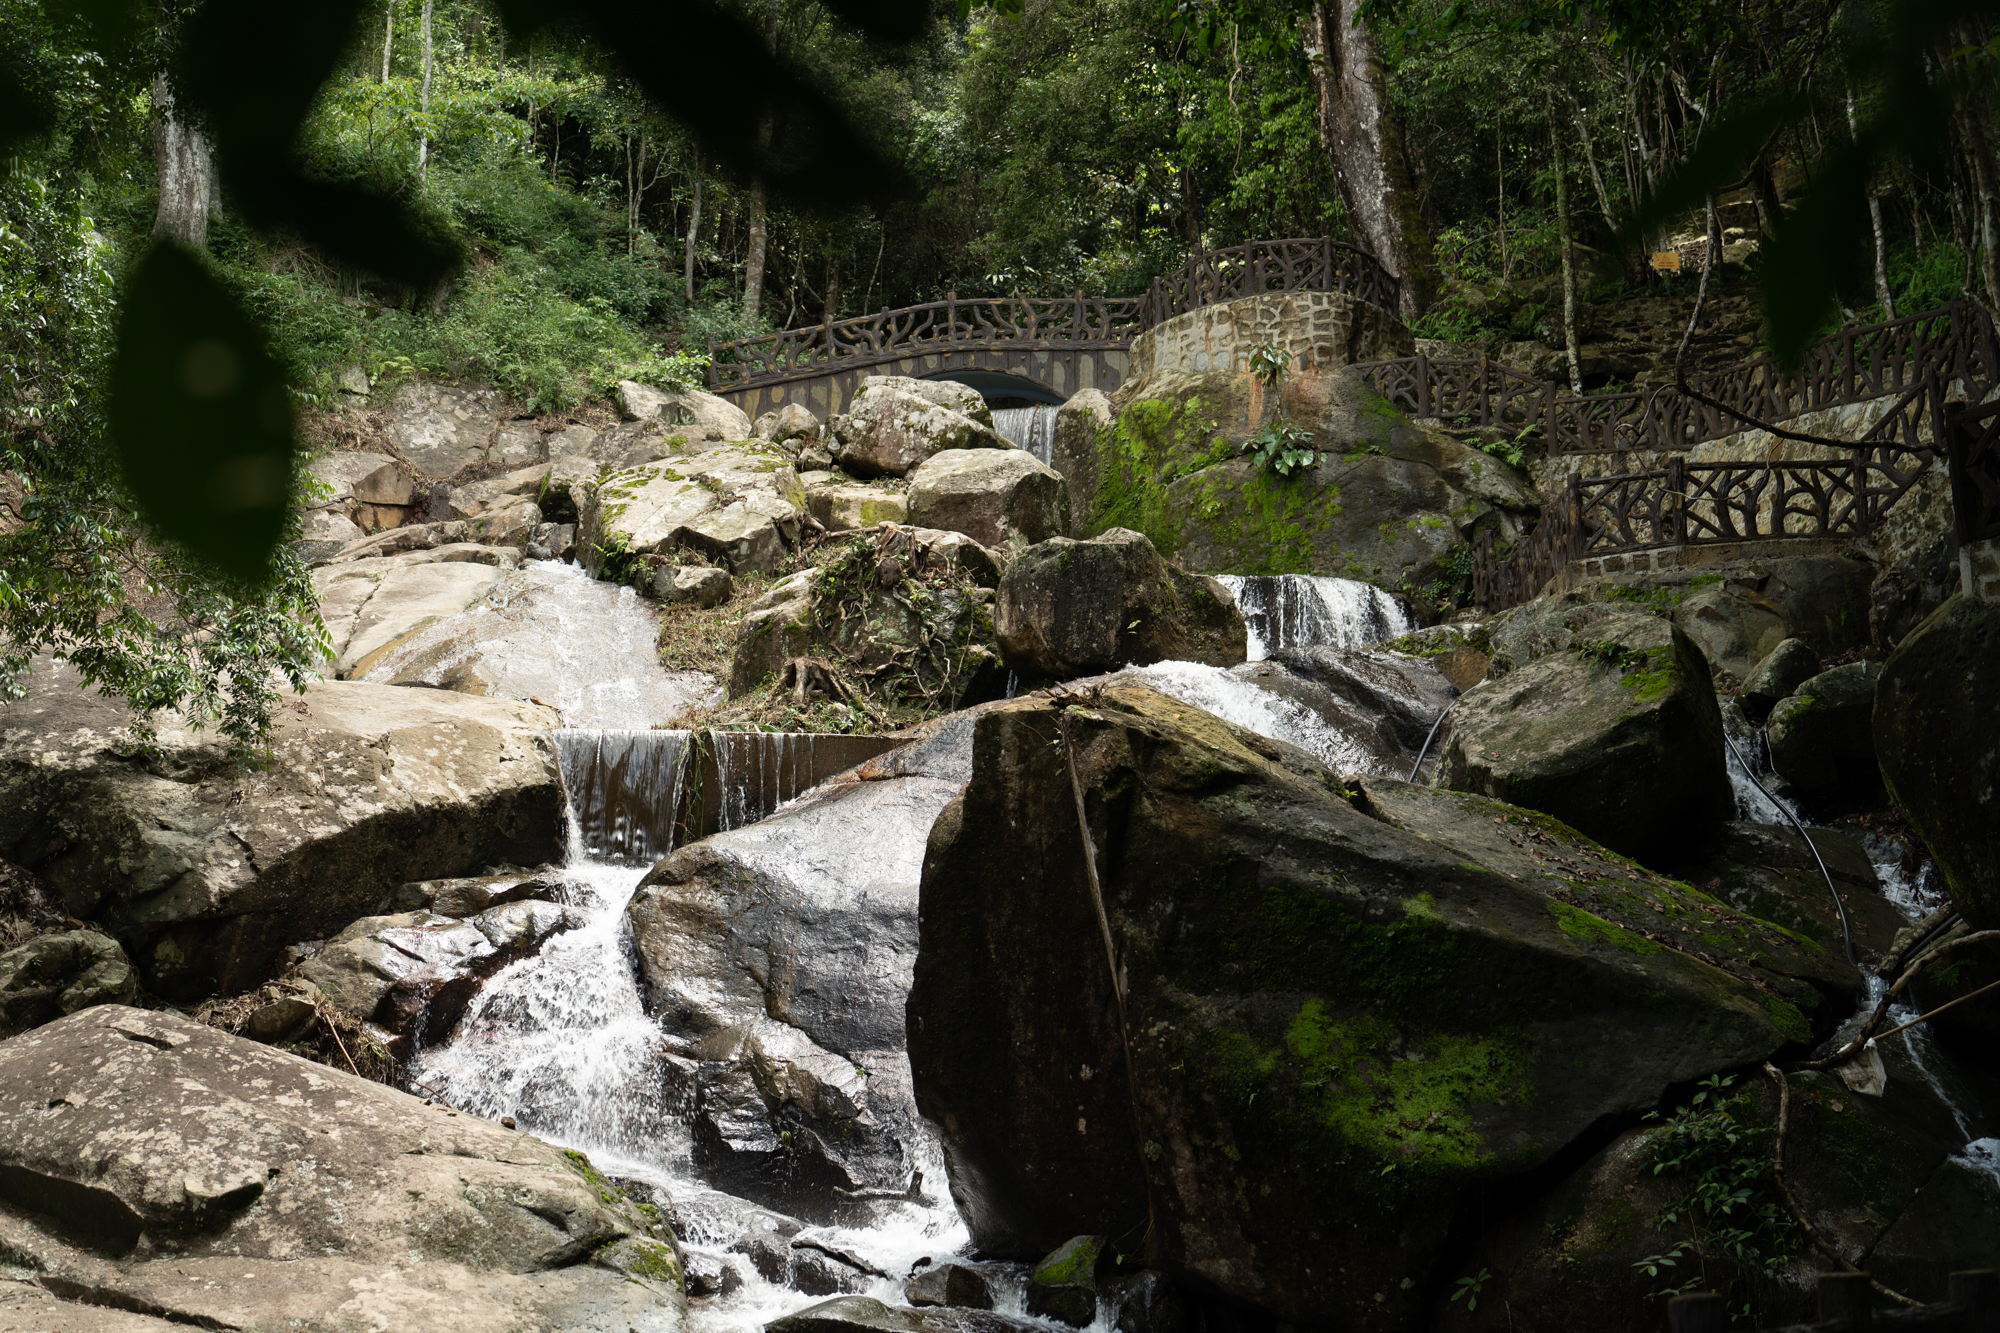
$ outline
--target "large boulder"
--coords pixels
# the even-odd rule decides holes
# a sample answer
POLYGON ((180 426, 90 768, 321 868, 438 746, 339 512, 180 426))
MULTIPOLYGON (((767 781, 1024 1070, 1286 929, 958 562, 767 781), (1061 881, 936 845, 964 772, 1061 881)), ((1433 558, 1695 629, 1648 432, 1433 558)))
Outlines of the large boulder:
POLYGON ((878 485, 864 485, 829 481, 806 487, 808 510, 822 527, 833 532, 856 530, 876 526, 883 522, 901 524, 908 518, 908 503, 905 493, 878 485))
POLYGON ((1432 738, 1439 719, 1459 693, 1436 660, 1382 649, 1355 649, 1318 645, 1276 651, 1270 659, 1294 674, 1319 685, 1360 710, 1384 719, 1399 744, 1414 752, 1432 738))
POLYGON ((732 575, 770 571, 796 544, 804 498, 788 456, 772 445, 750 442, 714 447, 623 468, 594 483, 580 509, 578 548, 586 568, 599 577, 623 582, 652 556, 664 557, 683 546, 726 563, 732 575))
POLYGON ((1058 410, 1051 434, 1051 467, 1064 477, 1069 490, 1069 507, 1064 535, 1085 537, 1085 526, 1094 502, 1097 473, 1096 449, 1098 438, 1111 428, 1115 419, 1111 401, 1102 391, 1092 388, 1074 393, 1058 410))
POLYGON ((1749 583, 1732 581, 1699 588, 1673 608, 1672 619, 1702 651, 1712 669, 1726 671, 1737 681, 1745 680, 1757 665, 1792 635, 1792 628, 1776 602, 1749 583))
MULTIPOLYGON (((489 388, 410 382, 398 388, 390 401, 387 436, 398 452, 426 477, 447 477, 467 466, 494 459, 504 406, 500 395, 489 388)), ((496 456, 519 457, 520 464, 530 461, 534 453, 525 451, 525 441, 511 439, 496 456)))
MULTIPOLYGON (((364 451, 336 450, 318 455, 309 466, 314 477, 330 488, 331 494, 319 499, 313 512, 338 516, 369 532, 403 525, 418 499, 411 474, 406 466, 383 454, 364 451)), ((330 518, 316 525, 309 514, 307 538, 331 531, 330 518)))
POLYGON ((882 708, 918 703, 929 710, 994 697, 1004 685, 1005 672, 993 637, 992 600, 1000 569, 992 553, 962 534, 919 528, 885 526, 824 548, 826 563, 782 578, 750 607, 739 628, 729 683, 730 695, 741 697, 776 682, 801 659, 817 659, 882 708))
POLYGON ((1873 716, 1874 746, 1889 794, 1936 859, 1954 906, 1977 929, 2000 928, 2000 817, 1996 817, 1996 792, 2000 792, 2000 728, 1996 728, 1993 700, 2000 695, 2000 604, 1954 597, 1903 639, 1882 667, 1873 716))
POLYGON ((515 701, 350 682, 323 682, 281 699, 273 714, 267 766, 249 771, 230 763, 215 740, 171 723, 160 726, 156 759, 137 753, 132 717, 119 705, 83 690, 72 668, 43 665, 29 678, 27 697, 0 707, 0 852, 37 873, 72 915, 97 920, 128 949, 151 990, 174 998, 244 988, 271 975, 283 945, 331 936, 360 917, 384 912, 402 883, 469 873, 497 862, 536 864, 558 857, 561 799, 555 761, 541 748, 540 735, 558 722, 554 711, 515 701))
POLYGON ((1067 503, 1063 478, 1024 450, 956 449, 937 454, 911 472, 907 506, 911 524, 961 532, 990 547, 1031 545, 1062 533, 1067 503))
POLYGON ((670 1037, 689 1043, 695 1066, 685 1072, 700 1169, 722 1188, 810 1217, 827 1217, 835 1204, 830 1189, 901 1189, 918 1165, 915 1117, 908 1090, 903 1011, 917 946, 917 895, 926 842, 937 813, 961 791, 970 771, 974 712, 929 725, 926 735, 820 787, 767 819, 684 846, 653 867, 627 909, 651 1010, 670 1037))
POLYGON ((332 649, 331 673, 340 680, 365 675, 382 657, 410 635, 438 621, 460 614, 492 592, 506 571, 501 564, 437 559, 434 549, 347 561, 315 569, 313 577, 332 649))
POLYGON ((624 1198, 578 1154, 168 1013, 103 1005, 0 1045, 0 1239, 17 1270, 56 1295, 156 1313, 181 1326, 248 1329, 377 1327, 411 1333, 598 1328, 674 1333, 686 1319, 672 1232, 624 1198))
POLYGON ((1001 649, 1010 667, 1028 677, 1064 679, 1167 660, 1186 660, 1226 667, 1242 662, 1247 654, 1247 629, 1233 598, 1218 581, 1168 565, 1145 536, 1127 529, 1114 529, 1084 543, 1058 537, 1032 545, 1013 560, 1001 579, 995 621, 1001 649))
POLYGON ((1451 734, 1435 780, 1442 786, 1479 793, 1553 815, 1617 851, 1644 861, 1676 853, 1711 834, 1734 807, 1725 765, 1722 722, 1705 661, 1697 647, 1671 622, 1640 613, 1618 613, 1591 623, 1588 637, 1464 693, 1454 711, 1451 734))
POLYGON ((8 1037, 87 1007, 103 1004, 131 1004, 138 995, 138 976, 118 942, 94 931, 74 930, 40 935, 0 953, 0 1037, 8 1037))
POLYGON ((1354 375, 1309 369, 1288 378, 1282 396, 1293 423, 1312 431, 1317 460, 1287 478, 1242 452, 1267 413, 1262 389, 1248 373, 1159 372, 1126 382, 1112 398, 1116 421, 1098 430, 1087 457, 1058 431, 1065 477, 1091 498, 1077 505, 1082 533, 1122 526, 1146 533, 1163 553, 1206 572, 1252 574, 1305 573, 1337 575, 1424 593, 1447 590, 1456 576, 1449 553, 1486 529, 1507 540, 1541 502, 1523 474, 1443 433, 1415 425, 1354 375))
POLYGON ((1142 688, 1112 683, 1087 702, 1031 697, 999 704, 978 718, 969 788, 939 816, 925 860, 908 1034, 919 1109, 941 1130, 955 1199, 980 1250, 1031 1259, 1077 1234, 1151 1235, 1182 1279, 1298 1325, 1380 1330, 1423 1327, 1426 1291, 1403 1278, 1434 1270, 1460 1225, 1678 1085, 1811 1043, 1849 1010, 1861 978, 1840 959, 1672 880, 1639 871, 1550 818, 1483 798, 1368 778, 1350 786, 1303 756, 1142 688), (1083 790, 1102 908, 1088 872, 1070 771, 1083 790))
POLYGON ((867 478, 883 475, 905 476, 942 451, 972 449, 1010 450, 1014 447, 994 431, 990 411, 977 391, 958 383, 891 376, 868 376, 845 413, 832 418, 827 425, 833 459, 852 476, 867 478))
POLYGON ((742 441, 752 437, 751 421, 741 409, 727 400, 699 389, 665 390, 628 380, 619 382, 612 397, 624 421, 657 426, 672 433, 685 433, 691 440, 742 441))
POLYGON ((795 450, 801 441, 817 439, 821 424, 811 410, 794 401, 761 415, 753 425, 753 436, 775 444, 791 444, 795 450))
POLYGON ((1761 723, 1778 701, 1790 696, 1807 680, 1820 673, 1819 655, 1803 639, 1789 638, 1782 641, 1754 666, 1746 677, 1737 697, 1751 720, 1761 723))
POLYGON ((1872 727, 1876 686, 1882 674, 1881 666, 1862 661, 1824 671, 1803 681, 1793 693, 1773 706, 1765 728, 1772 768, 1798 793, 1814 801, 1843 798, 1879 801, 1880 783, 1872 727))

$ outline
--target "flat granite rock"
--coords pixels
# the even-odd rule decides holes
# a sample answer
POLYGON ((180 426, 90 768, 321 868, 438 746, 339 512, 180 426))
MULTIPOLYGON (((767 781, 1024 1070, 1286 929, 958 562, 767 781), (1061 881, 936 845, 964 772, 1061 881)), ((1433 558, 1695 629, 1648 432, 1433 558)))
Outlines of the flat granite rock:
MULTIPOLYGON (((102 1005, 0 1044, 0 1248, 44 1292, 151 1312, 176 1326, 278 1331, 392 1329, 400 1333, 561 1329, 674 1333, 686 1320, 672 1236, 604 1181, 581 1155, 170 1014, 102 1005), (590 1266, 599 1253, 649 1246, 664 1278, 590 1266)), ((120 1328, 118 1322, 40 1324, 42 1311, 61 1308, 25 1298, 10 1303, 36 1313, 30 1326, 120 1328)))

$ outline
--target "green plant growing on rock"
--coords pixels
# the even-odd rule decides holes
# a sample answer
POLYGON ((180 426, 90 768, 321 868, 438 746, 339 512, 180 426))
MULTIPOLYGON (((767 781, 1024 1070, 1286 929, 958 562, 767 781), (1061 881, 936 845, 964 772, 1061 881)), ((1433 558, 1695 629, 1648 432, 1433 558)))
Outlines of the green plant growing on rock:
POLYGON ((1717 1074, 1701 1082, 1693 1096, 1652 1133, 1648 1147, 1654 1174, 1678 1177, 1684 1191, 1655 1218, 1655 1227, 1665 1235, 1685 1227, 1686 1234, 1665 1251, 1634 1262, 1633 1266, 1648 1277, 1662 1278, 1691 1258, 1685 1281, 1651 1293, 1661 1299, 1698 1289, 1718 1290, 1740 1277, 1773 1274, 1793 1257, 1798 1226, 1780 1202, 1771 1182, 1770 1128, 1750 1123, 1751 1102, 1747 1091, 1729 1092, 1737 1080, 1717 1074), (1722 1260, 1732 1272, 1710 1272, 1711 1260, 1722 1260))
POLYGON ((1314 433, 1290 421, 1282 402, 1281 386, 1293 360, 1292 353, 1272 343, 1263 343, 1252 349, 1249 355, 1249 368, 1259 383, 1272 393, 1276 402, 1275 419, 1262 424, 1251 434, 1244 447, 1245 454, 1258 458, 1265 466, 1283 477, 1288 477, 1317 460, 1317 452, 1312 446, 1314 433))

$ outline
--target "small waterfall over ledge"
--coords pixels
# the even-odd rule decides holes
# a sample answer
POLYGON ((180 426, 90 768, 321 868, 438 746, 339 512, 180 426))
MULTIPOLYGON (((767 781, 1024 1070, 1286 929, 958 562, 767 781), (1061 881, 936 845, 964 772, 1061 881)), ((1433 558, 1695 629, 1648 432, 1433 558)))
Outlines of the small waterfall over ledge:
POLYGON ((1260 661, 1279 650, 1323 645, 1346 648, 1365 648, 1408 633, 1415 627, 1395 598, 1370 584, 1341 578, 1307 575, 1246 576, 1224 575, 1217 578, 1233 595, 1249 629, 1248 661, 1260 661))
POLYGON ((1053 436, 1058 408, 1054 406, 1037 406, 1024 408, 1006 408, 994 410, 992 416, 996 433, 1030 453, 1046 466, 1052 464, 1053 436))

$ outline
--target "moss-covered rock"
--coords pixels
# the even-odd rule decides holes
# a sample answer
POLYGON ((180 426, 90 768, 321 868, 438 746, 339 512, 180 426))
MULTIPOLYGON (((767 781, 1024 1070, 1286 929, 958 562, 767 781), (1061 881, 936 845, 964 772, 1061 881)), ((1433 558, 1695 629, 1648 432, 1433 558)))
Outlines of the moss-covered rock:
POLYGON ((934 826, 922 881, 919 954, 907 1021, 918 1106, 942 1131, 954 1196, 982 1250, 1032 1259, 1074 1234, 1152 1235, 1176 1275, 1294 1323, 1376 1330, 1419 1327, 1425 1296, 1401 1280, 1431 1266, 1482 1190, 1506 1189, 1579 1147, 1606 1122, 1657 1103, 1669 1086, 1749 1062, 1829 1028, 1860 985, 1854 970, 1807 942, 1612 855, 1554 820, 1476 796, 1373 780, 1351 789, 1305 756, 1138 686, 1114 685, 1068 708, 1037 696, 992 707, 976 723, 972 783, 934 826), (1071 796, 1070 763, 1083 786, 1130 1035, 1128 1055, 1071 796))
POLYGON ((995 625, 1008 666, 1029 677, 1066 679, 1128 666, 1178 659, 1229 667, 1244 660, 1248 646, 1244 619, 1227 590, 1215 580, 1170 566, 1142 534, 1115 528, 1090 542, 1056 538, 1031 546, 1010 564, 998 589, 995 625))
POLYGON ((1772 708, 1765 728, 1772 766, 1798 793, 1816 803, 1879 804, 1881 785, 1874 749, 1872 721, 1876 684, 1881 675, 1880 667, 1862 660, 1812 675, 1772 708))
POLYGON ((1092 458, 1072 447, 1066 455, 1085 533, 1123 526, 1146 534, 1162 552, 1204 572, 1252 574, 1313 573, 1359 578, 1382 586, 1421 589, 1456 577, 1443 567, 1448 552, 1488 526, 1507 540, 1540 501, 1523 476, 1498 459, 1415 425, 1351 374, 1309 371, 1286 382, 1282 402, 1293 423, 1312 430, 1317 461, 1287 478, 1240 454, 1258 425, 1269 416, 1261 387, 1247 374, 1154 373, 1126 386, 1112 399, 1113 422, 1098 430, 1092 458))
POLYGON ((2000 927, 2000 729, 1993 701, 2000 696, 2000 605, 1957 597, 1945 604, 1902 641, 1882 667, 1872 717, 1874 748, 1890 795, 1936 858, 1954 905, 1978 930, 2000 927))
POLYGON ((1453 731, 1435 779, 1441 785, 1484 794, 1552 814, 1626 855, 1647 859, 1678 853, 1712 834, 1734 806, 1724 763, 1722 721, 1701 651, 1672 623, 1643 613, 1615 613, 1594 620, 1569 646, 1465 692, 1454 714, 1453 731))

